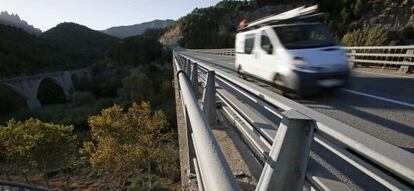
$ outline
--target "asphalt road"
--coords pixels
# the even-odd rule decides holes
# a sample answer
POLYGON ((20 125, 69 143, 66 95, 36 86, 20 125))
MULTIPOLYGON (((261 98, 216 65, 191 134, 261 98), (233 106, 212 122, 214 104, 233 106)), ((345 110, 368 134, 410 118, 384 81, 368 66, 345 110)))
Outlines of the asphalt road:
MULTIPOLYGON (((353 71, 349 87, 334 91, 328 91, 316 96, 304 98, 292 98, 296 101, 324 114, 367 133, 410 152, 414 154, 414 78, 404 77, 386 74, 377 74, 357 71, 353 71)), ((207 61, 221 67, 225 70, 236 75, 234 71, 234 57, 213 55, 191 52, 191 56, 195 57, 201 60, 207 61)), ((252 79, 246 79, 255 82, 263 87, 268 88, 277 92, 277 89, 252 79)), ((189 53, 184 51, 183 53, 189 53)))

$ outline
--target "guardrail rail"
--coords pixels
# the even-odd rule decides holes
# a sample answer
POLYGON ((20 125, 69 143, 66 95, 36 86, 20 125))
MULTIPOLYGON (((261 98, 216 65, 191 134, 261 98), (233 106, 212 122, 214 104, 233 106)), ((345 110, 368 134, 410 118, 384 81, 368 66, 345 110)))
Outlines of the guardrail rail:
MULTIPOLYGON (((346 50, 349 57, 348 61, 350 65, 354 67, 369 66, 378 66, 382 67, 382 69, 386 68, 391 69, 398 69, 398 71, 405 73, 409 73, 413 72, 414 68, 414 45, 408 45, 406 46, 375 46, 345 47, 346 50)), ((235 56, 235 49, 229 48, 227 49, 191 49, 191 51, 209 54, 219 55, 226 56, 235 56)))
POLYGON ((359 65, 366 66, 374 65, 381 66, 384 68, 388 67, 389 68, 393 67, 398 69, 403 72, 411 72, 414 66, 414 44, 409 46, 372 46, 350 47, 346 47, 349 58, 349 63, 355 67, 359 65))

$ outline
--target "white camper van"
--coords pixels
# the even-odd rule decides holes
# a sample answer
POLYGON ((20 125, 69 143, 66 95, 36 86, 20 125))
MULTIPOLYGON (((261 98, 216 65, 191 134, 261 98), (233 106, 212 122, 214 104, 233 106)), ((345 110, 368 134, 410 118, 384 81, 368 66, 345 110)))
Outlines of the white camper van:
MULTIPOLYGON (((319 91, 320 88, 329 88, 340 87, 346 85, 348 80, 350 71, 348 65, 345 50, 337 44, 331 34, 321 23, 315 22, 304 22, 300 20, 290 19, 297 17, 298 13, 303 13, 305 8, 299 8, 276 16, 276 18, 283 18, 269 24, 260 21, 250 24, 244 29, 237 34, 236 39, 235 50, 236 54, 235 59, 235 68, 241 76, 247 74, 305 94, 313 94, 319 91), (290 12, 294 14, 286 14, 290 12)), ((305 9, 309 12, 309 7, 305 9)))

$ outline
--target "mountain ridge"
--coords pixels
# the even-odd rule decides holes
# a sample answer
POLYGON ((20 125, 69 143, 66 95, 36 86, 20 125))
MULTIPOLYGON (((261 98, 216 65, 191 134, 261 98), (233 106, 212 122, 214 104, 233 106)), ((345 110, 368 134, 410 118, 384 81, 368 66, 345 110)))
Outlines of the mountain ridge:
POLYGON ((118 38, 108 35, 99 31, 94 30, 86 26, 71 22, 63 22, 48 30, 41 34, 40 37, 42 39, 53 41, 58 44, 67 47, 69 47, 81 54, 90 55, 94 55, 99 54, 107 50, 115 43, 119 40, 118 38))
POLYGON ((31 74, 45 72, 52 72, 52 71, 86 67, 94 64, 98 58, 110 50, 114 44, 118 43, 119 39, 81 25, 73 23, 61 23, 45 32, 39 36, 32 35, 21 29, 12 26, 0 25, 0 78, 14 76, 31 74))
POLYGON ((12 14, 14 13, 9 14, 7 11, 4 11, 0 12, 0 24, 1 24, 18 28, 20 28, 30 34, 38 36, 43 32, 40 29, 36 28, 32 25, 29 24, 25 21, 20 18, 18 14, 12 14))
POLYGON ((120 26, 111 27, 107 29, 100 31, 106 34, 120 38, 125 38, 142 34, 143 33, 148 29, 156 29, 163 28, 167 27, 171 25, 176 21, 169 19, 161 20, 158 19, 154 20, 137 24, 120 26))

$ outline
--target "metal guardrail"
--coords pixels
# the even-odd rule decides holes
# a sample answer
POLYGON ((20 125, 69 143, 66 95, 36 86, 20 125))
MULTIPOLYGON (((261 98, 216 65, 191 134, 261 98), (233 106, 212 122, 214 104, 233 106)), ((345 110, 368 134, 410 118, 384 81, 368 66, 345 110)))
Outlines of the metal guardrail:
MULTIPOLYGON (((345 47, 346 50, 349 57, 348 62, 355 67, 360 66, 367 66, 371 65, 373 66, 392 67, 400 68, 399 69, 404 72, 410 72, 414 66, 414 45, 410 45, 408 46, 372 46, 350 47, 345 47)), ((192 49, 192 51, 210 54, 229 56, 235 56, 235 49, 192 49)))
POLYGON ((302 176, 306 174, 306 181, 310 183, 313 188, 319 190, 340 190, 347 187, 335 181, 326 182, 326 179, 315 176, 315 172, 309 169, 305 172, 309 155, 308 144, 313 141, 320 145, 379 184, 391 190, 412 190, 414 186, 414 155, 404 150, 338 121, 317 112, 305 106, 301 105, 278 94, 227 73, 205 61, 201 60, 180 52, 175 52, 178 61, 194 67, 192 71, 206 72, 215 71, 216 84, 222 84, 221 88, 253 99, 260 109, 270 115, 278 116, 281 121, 275 137, 271 141, 264 139, 266 132, 255 124, 248 121, 252 116, 237 105, 229 103, 231 99, 227 94, 217 92, 216 96, 229 106, 231 111, 235 111, 239 118, 251 128, 243 128, 237 126, 249 143, 253 144, 253 149, 260 153, 262 160, 266 162, 256 190, 269 190, 278 189, 271 183, 286 184, 294 182, 299 187, 303 186, 302 176), (304 131, 286 132, 286 130, 300 129, 312 132, 312 126, 316 129, 314 133, 304 135, 304 131), (288 160, 281 160, 277 157, 288 158, 293 156, 282 152, 287 149, 291 152, 296 153, 295 157, 288 160), (298 167, 296 176, 290 176, 291 174, 285 172, 293 167, 298 167), (289 140, 302 141, 300 148, 289 142, 289 140), (294 124, 301 124, 299 128, 293 128, 294 124), (308 142, 306 137, 314 138, 308 142), (285 136, 291 136, 290 140, 285 138, 285 136))
POLYGON ((359 65, 365 66, 369 65, 373 65, 382 66, 383 68, 390 67, 394 67, 399 68, 400 71, 407 72, 411 72, 412 68, 414 65, 414 45, 408 46, 376 46, 354 47, 346 47, 348 56, 349 56, 349 63, 355 67, 359 65))
POLYGON ((234 56, 235 54, 235 49, 229 48, 227 49, 190 49, 193 51, 202 53, 211 54, 226 56, 234 56))
MULTIPOLYGON (((193 172, 197 175, 199 190, 240 190, 218 144, 211 131, 211 128, 199 105, 198 100, 195 93, 194 84, 191 83, 188 76, 190 73, 190 63, 186 62, 179 58, 173 58, 174 60, 180 91, 186 124, 187 133, 188 137, 187 137, 190 152, 189 160, 190 172, 193 172)), ((211 100, 214 95, 210 93, 215 84, 209 84, 210 88, 206 88, 203 100, 209 104, 203 107, 205 113, 208 107, 215 107, 215 103, 211 103, 205 100, 211 100)), ((210 79, 214 79, 213 75, 210 79)), ((194 80, 194 74, 192 79, 194 80)))

